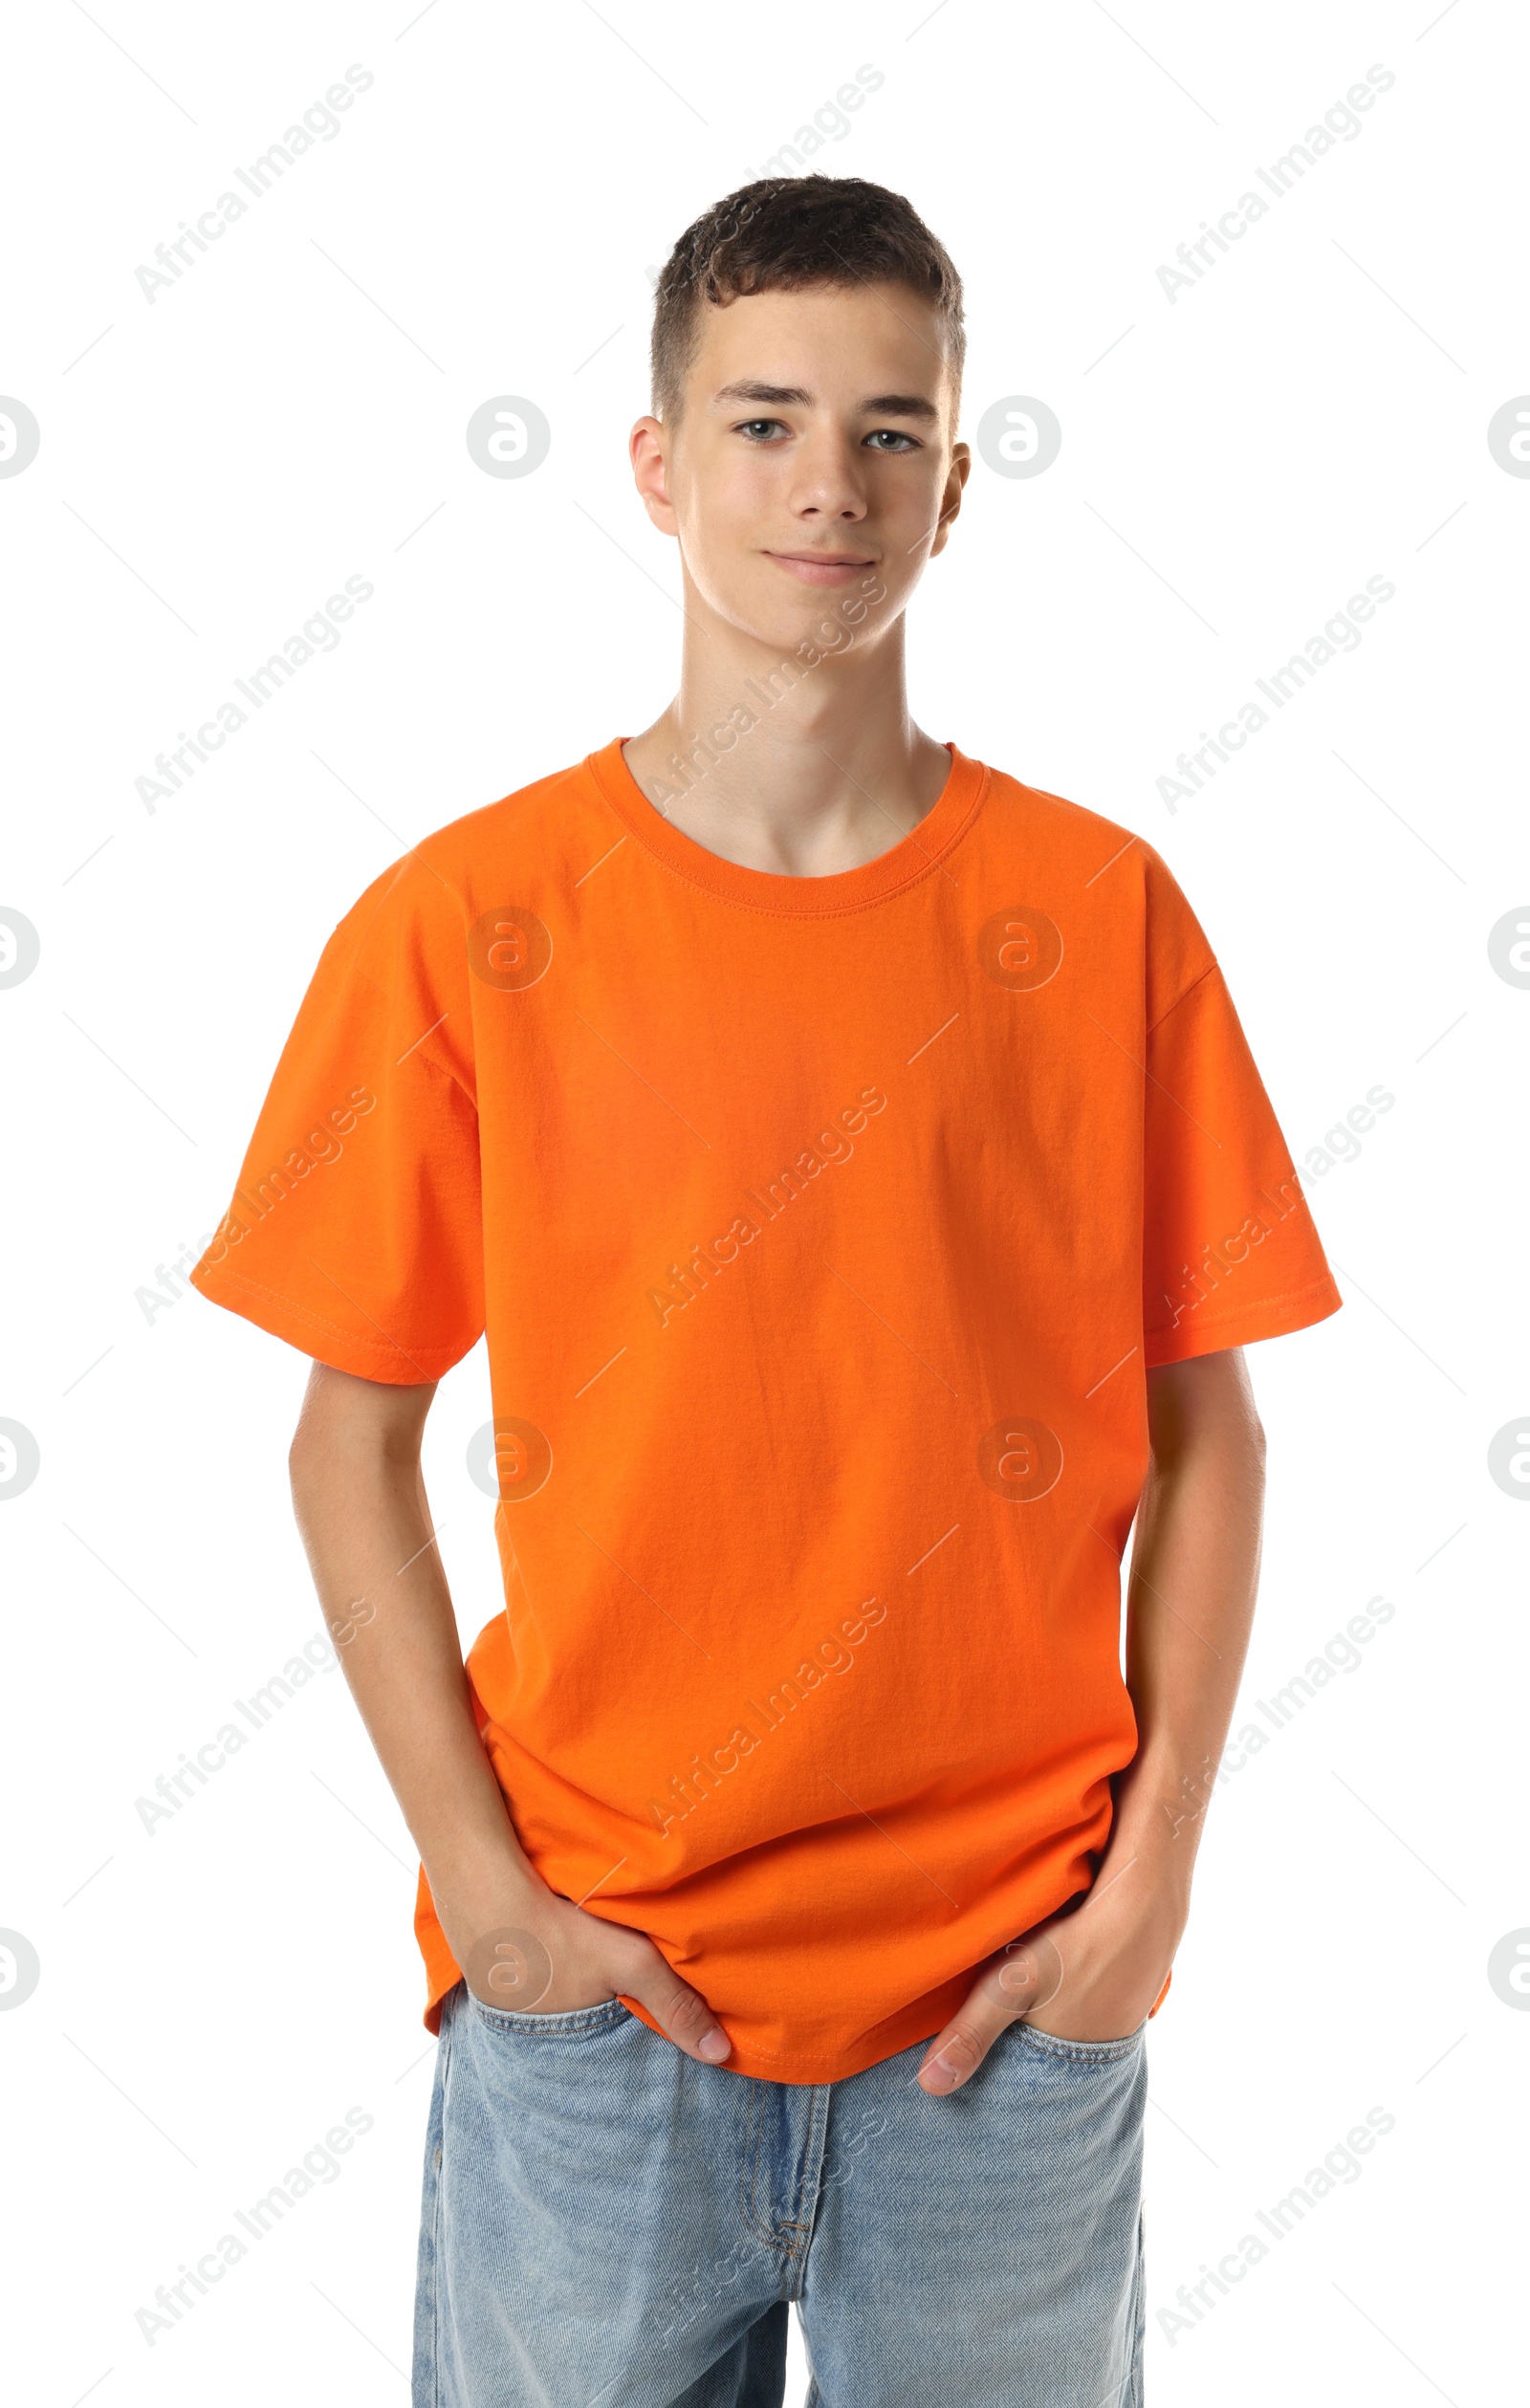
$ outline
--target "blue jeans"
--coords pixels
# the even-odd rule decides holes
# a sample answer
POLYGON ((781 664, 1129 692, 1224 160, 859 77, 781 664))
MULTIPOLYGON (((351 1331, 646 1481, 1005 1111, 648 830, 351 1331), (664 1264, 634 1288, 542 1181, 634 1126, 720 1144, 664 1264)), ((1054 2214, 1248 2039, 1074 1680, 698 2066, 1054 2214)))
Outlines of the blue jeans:
POLYGON ((798 2086, 746 2077, 691 2061, 617 2002, 545 2017, 487 2006, 459 1983, 444 2005, 427 2138, 415 2326, 413 2408, 781 2408, 789 2302, 798 2302, 813 2376, 808 2408, 1141 2408, 1143 2304, 1140 2188, 1146 2067, 1144 2032, 1108 2043, 1070 2043, 1015 2024, 958 2092, 932 2099, 914 2084, 925 2042, 831 2085, 798 2086))

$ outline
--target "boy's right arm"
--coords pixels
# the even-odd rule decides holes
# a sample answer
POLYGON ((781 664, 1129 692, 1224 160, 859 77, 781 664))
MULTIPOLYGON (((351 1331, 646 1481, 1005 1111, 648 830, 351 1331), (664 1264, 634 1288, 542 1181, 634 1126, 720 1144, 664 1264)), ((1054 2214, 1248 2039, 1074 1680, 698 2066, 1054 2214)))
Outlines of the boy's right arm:
POLYGON ((730 2053, 728 2039, 697 1993, 681 1981, 646 1937, 587 1913, 548 1888, 522 1852, 475 1721, 453 1610, 431 1528, 420 1463, 421 1438, 435 1385, 401 1387, 364 1379, 315 1363, 290 1457, 295 1507, 320 1604, 363 1721, 419 1850, 438 1917, 455 1960, 488 2003, 553 2013, 598 2003, 620 1993, 638 2000, 684 2052, 714 2064, 730 2053), (530 1936, 531 1989, 497 1993, 489 1979, 496 1934, 530 1936))

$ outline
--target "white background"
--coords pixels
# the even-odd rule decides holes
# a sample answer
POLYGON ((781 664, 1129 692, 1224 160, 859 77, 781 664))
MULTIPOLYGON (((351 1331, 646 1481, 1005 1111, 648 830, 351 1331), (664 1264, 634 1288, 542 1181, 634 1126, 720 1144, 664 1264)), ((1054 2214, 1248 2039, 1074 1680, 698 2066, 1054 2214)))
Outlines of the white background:
MULTIPOLYGON (((42 1470, 0 1513, 9 1564, 1 1917, 40 1954, 36 1993, 3 2015, 9 2375, 27 2404, 404 2400, 429 2051, 412 1929, 413 1854, 338 1674, 323 1675, 152 1837, 134 1805, 319 1628, 285 1493, 285 1454, 306 1368, 297 1355, 188 1295, 147 1315, 138 1294, 215 1225, 297 998, 331 926, 406 842, 651 719, 674 683, 676 560, 632 495, 623 447, 645 395, 650 274, 695 213, 754 172, 864 62, 885 80, 815 164, 906 189, 965 274, 971 332, 964 430, 1003 396, 1040 396, 1062 424, 1060 458, 1035 480, 975 469, 962 525, 913 605, 913 706, 929 732, 1144 832, 1169 858, 1216 945, 1298 1163, 1378 1084, 1396 1104, 1309 1192, 1348 1302, 1336 1320, 1252 1355, 1272 1456, 1265 1586, 1240 1722, 1378 1593, 1395 1617, 1217 1797, 1171 2001, 1150 2034, 1148 2387, 1156 2403, 1504 2400, 1523 2362, 1507 2310, 1525 2156, 1525 2017, 1489 1986, 1489 1949, 1530 1922, 1522 1822, 1523 1502, 1489 1478, 1489 1441, 1526 1407, 1522 1096, 1527 993, 1493 970, 1488 930, 1527 897, 1522 726, 1527 481, 1489 455, 1489 417, 1530 385, 1522 270, 1526 20, 1507 5, 1058 6, 638 8, 272 4, 255 12, 49 0, 12 17, 3 140, 8 263, 0 388, 35 413, 42 448, 0 491, 10 839, 1 900, 39 930, 40 966, 0 996, 7 1044, 11 1323, 0 1412, 35 1434, 42 1470), (134 2316, 353 2105, 376 2123, 325 2186, 151 2349, 134 2316), (151 814, 134 783, 353 574, 376 586, 342 638, 151 814), (1269 727, 1172 814, 1155 783, 1376 574, 1396 597, 1269 727), (356 60, 376 78, 326 141, 152 302, 134 275, 356 60), (1155 274, 1378 61, 1396 84, 1216 266, 1170 302, 1155 274), (1373 2107, 1396 2128, 1236 2289, 1172 2332, 1160 2314, 1373 2107), (520 481, 485 476, 464 446, 470 412, 503 392, 534 398, 553 427, 546 465, 520 481)), ((496 1609, 491 1507, 463 1466, 489 1400, 481 1350, 443 1384, 426 1465, 465 1640, 496 1609)))

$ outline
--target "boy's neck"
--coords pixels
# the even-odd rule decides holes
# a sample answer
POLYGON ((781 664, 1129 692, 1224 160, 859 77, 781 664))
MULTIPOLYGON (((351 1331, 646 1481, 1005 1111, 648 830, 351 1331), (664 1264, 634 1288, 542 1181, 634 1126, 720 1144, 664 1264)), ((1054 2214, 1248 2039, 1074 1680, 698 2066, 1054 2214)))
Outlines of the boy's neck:
POLYGON ((934 805, 951 771, 950 753, 913 725, 907 708, 902 616, 873 645, 857 646, 839 614, 826 611, 823 631, 838 646, 810 668, 794 652, 777 653, 712 613, 687 578, 687 619, 679 695, 654 723, 623 747, 624 759, 645 795, 683 832, 707 849, 744 866, 789 876, 825 876, 862 865, 896 845, 934 805))

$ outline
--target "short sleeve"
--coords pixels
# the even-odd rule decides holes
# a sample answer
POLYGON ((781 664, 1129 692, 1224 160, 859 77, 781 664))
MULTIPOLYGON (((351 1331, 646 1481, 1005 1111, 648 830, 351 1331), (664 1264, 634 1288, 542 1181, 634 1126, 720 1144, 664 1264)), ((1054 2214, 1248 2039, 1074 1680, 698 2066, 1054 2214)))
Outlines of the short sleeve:
POLYGON ((484 1322, 478 1140, 462 906, 452 889, 419 854, 411 854, 375 883, 335 930, 305 996, 255 1127, 231 1204, 191 1279, 203 1294, 329 1366, 378 1381, 403 1385, 435 1380, 473 1346, 484 1322))
POLYGON ((1327 1317, 1342 1303, 1282 1136, 1218 965, 1213 959, 1148 1032, 1145 1096, 1144 1300, 1145 1360, 1149 1368, 1292 1331, 1327 1317))

